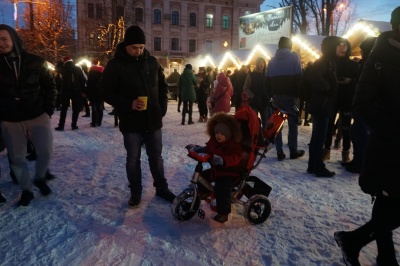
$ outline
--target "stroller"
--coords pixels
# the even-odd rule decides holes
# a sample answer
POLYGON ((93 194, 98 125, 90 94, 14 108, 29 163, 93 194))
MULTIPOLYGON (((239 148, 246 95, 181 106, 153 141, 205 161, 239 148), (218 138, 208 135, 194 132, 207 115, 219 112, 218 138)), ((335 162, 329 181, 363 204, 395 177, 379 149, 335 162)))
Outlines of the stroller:
MULTIPOLYGON (((262 130, 260 120, 255 112, 245 102, 237 111, 234 116, 236 120, 240 123, 243 136, 242 145, 243 149, 242 160, 240 164, 240 176, 235 182, 234 187, 231 193, 231 203, 243 205, 244 207, 243 217, 251 224, 259 224, 265 222, 271 213, 271 204, 268 197, 272 189, 270 186, 255 176, 251 175, 251 171, 257 167, 271 146, 276 136, 281 129, 284 122, 287 118, 287 114, 277 108, 270 118, 264 131, 262 130)), ((191 184, 178 195, 173 202, 171 207, 173 216, 180 221, 186 221, 192 218, 197 214, 200 218, 204 219, 205 213, 200 207, 201 200, 204 199, 209 203, 212 211, 217 211, 213 205, 215 192, 213 184, 206 180, 201 174, 203 171, 203 164, 208 163, 212 156, 193 150, 188 150, 188 156, 198 162, 192 177, 191 184), (199 185, 207 189, 207 194, 199 193, 199 185)))

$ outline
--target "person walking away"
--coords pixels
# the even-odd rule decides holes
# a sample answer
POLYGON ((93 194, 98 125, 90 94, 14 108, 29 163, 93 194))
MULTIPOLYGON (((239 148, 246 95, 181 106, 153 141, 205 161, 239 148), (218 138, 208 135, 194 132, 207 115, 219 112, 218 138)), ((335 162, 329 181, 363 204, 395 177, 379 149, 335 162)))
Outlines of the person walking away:
POLYGON ((399 174, 400 168, 400 150, 400 113, 398 109, 400 102, 400 6, 393 10, 390 22, 392 26, 392 31, 383 32, 379 35, 371 52, 365 64, 356 88, 353 103, 353 112, 359 115, 367 124, 370 129, 370 134, 363 166, 359 178, 359 184, 363 192, 372 196, 373 202, 371 219, 360 227, 352 231, 338 231, 334 233, 334 237, 342 252, 345 264, 354 266, 361 265, 358 259, 360 250, 372 241, 376 241, 377 253, 376 261, 377 265, 392 266, 398 266, 399 264, 396 258, 396 252, 393 240, 393 233, 400 225, 400 178, 399 174))
POLYGON ((24 48, 22 40, 16 30, 4 24, 0 24, 0 123, 5 145, 10 156, 11 166, 22 192, 21 197, 17 204, 19 206, 28 206, 34 197, 32 190, 33 184, 39 189, 42 195, 46 196, 50 194, 51 190, 44 180, 49 165, 53 147, 53 138, 50 123, 50 118, 54 111, 57 91, 54 77, 43 58, 27 52, 24 48), (27 144, 27 137, 31 140, 36 149, 37 157, 35 175, 32 183, 26 158, 27 144))
POLYGON ((101 84, 100 84, 104 67, 100 66, 98 59, 92 59, 92 65, 90 68, 88 75, 87 88, 86 90, 88 95, 87 96, 91 103, 92 113, 92 121, 90 125, 92 127, 97 127, 101 126, 103 117, 103 111, 104 101, 101 89, 101 84))
POLYGON ((263 128, 265 128, 268 120, 271 114, 269 106, 271 96, 268 92, 266 86, 266 63, 264 58, 258 57, 256 60, 256 66, 253 72, 249 73, 246 78, 243 87, 243 91, 247 96, 249 100, 249 105, 256 113, 260 115, 263 128))
POLYGON ((336 68, 336 56, 344 56, 343 50, 347 49, 347 45, 342 38, 335 36, 328 36, 323 39, 321 47, 322 56, 315 61, 306 78, 307 78, 310 83, 312 90, 308 105, 308 110, 313 119, 313 124, 311 138, 309 148, 309 156, 307 172, 311 174, 315 174, 316 177, 333 177, 335 172, 328 170, 323 160, 323 147, 326 139, 326 135, 329 121, 333 113, 333 108, 336 98, 337 91, 336 68))
POLYGON ((181 125, 185 125, 186 113, 189 117, 188 120, 188 124, 194 124, 192 117, 193 111, 193 104, 196 99, 196 95, 195 86, 197 86, 197 79, 193 73, 191 64, 187 64, 180 77, 178 84, 178 90, 183 102, 182 118, 181 125))
POLYGON ((217 82, 216 87, 211 96, 211 101, 214 102, 213 113, 222 112, 229 113, 231 108, 231 104, 230 101, 233 94, 233 87, 230 81, 229 77, 226 76, 224 72, 220 72, 217 77, 217 82))
POLYGON ((78 128, 77 123, 79 114, 81 110, 82 106, 82 94, 85 90, 86 79, 82 70, 82 69, 74 64, 72 58, 67 56, 63 58, 64 66, 63 64, 62 75, 63 82, 61 94, 61 110, 58 127, 55 128, 55 130, 60 131, 64 131, 64 126, 68 109, 71 101, 72 103, 72 117, 71 130, 77 130, 78 128))
POLYGON ((211 88, 213 85, 212 69, 211 67, 207 67, 205 73, 204 73, 199 86, 197 96, 198 96, 197 100, 198 104, 199 112, 200 117, 198 122, 207 122, 208 116, 208 114, 207 99, 210 94, 211 88))
MULTIPOLYGON (((292 53, 292 39, 285 37, 281 37, 278 44, 278 49, 274 57, 269 61, 266 73, 266 85, 269 92, 268 94, 272 96, 275 106, 289 113, 288 120, 288 144, 290 152, 290 159, 296 159, 303 156, 305 152, 304 150, 298 150, 298 144, 297 140, 298 136, 299 97, 302 78, 302 68, 300 58, 297 54, 292 53)), ((275 140, 278 161, 282 161, 286 156, 283 150, 282 130, 280 130, 275 140)))
POLYGON ((142 29, 137 26, 131 26, 126 30, 124 40, 118 44, 113 58, 109 61, 104 70, 102 84, 105 101, 116 108, 119 119, 119 128, 123 136, 124 146, 127 152, 126 169, 131 194, 128 202, 129 208, 136 208, 140 206, 143 187, 142 185, 141 148, 143 142, 148 158, 150 170, 153 179, 153 185, 156 189, 156 196, 170 202, 174 201, 175 196, 169 189, 164 173, 164 167, 162 155, 162 120, 167 111, 168 97, 168 87, 161 66, 153 56, 145 48, 146 38, 142 29), (147 104, 137 98, 147 96, 147 104))

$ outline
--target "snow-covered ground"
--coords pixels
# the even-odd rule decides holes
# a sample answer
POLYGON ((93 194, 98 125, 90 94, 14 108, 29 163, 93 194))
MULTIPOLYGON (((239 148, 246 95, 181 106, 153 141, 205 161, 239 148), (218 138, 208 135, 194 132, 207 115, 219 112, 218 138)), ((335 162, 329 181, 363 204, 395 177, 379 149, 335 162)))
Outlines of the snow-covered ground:
MULTIPOLYGON (((333 150, 327 165, 329 169, 336 171, 337 175, 332 179, 317 178, 306 173, 308 155, 296 160, 277 161, 274 148, 268 152, 266 159, 252 173, 271 185, 272 191, 269 197, 272 205, 272 214, 264 224, 254 226, 247 223, 241 213, 243 207, 235 205, 228 222, 220 224, 212 220, 213 214, 204 201, 201 207, 207 212, 204 221, 196 216, 189 221, 179 222, 172 217, 170 204, 156 197, 145 152, 142 159, 144 187, 141 208, 134 210, 129 209, 127 203, 130 196, 125 171, 125 153, 121 133, 114 126, 113 117, 107 114, 112 109, 107 105, 102 128, 89 128, 90 118, 78 118, 79 130, 71 131, 68 125, 63 133, 54 131, 54 152, 50 170, 58 177, 48 183, 54 193, 44 198, 35 187, 35 198, 28 207, 15 207, 21 193, 19 187, 11 182, 6 152, 0 154, 1 177, 0 190, 9 202, 0 207, 0 265, 220 265, 343 265, 340 251, 333 239, 333 231, 354 229, 369 220, 372 205, 369 196, 361 192, 357 183, 357 175, 346 172, 340 165, 340 150, 333 150)), ((170 101, 168 112, 164 120, 163 132, 165 173, 172 191, 177 194, 188 185, 196 163, 186 155, 185 145, 191 143, 203 145, 207 139, 204 122, 181 126, 176 101, 170 101)), ((375 265, 376 245, 372 242, 360 254, 361 265, 375 265)), ((299 126, 299 148, 307 150, 312 127, 299 126)), ((53 128, 57 126, 59 115, 57 111, 51 120, 53 128)), ((399 235, 397 231, 394 235, 397 250, 399 242, 399 235)), ((67 117, 67 125, 70 124, 71 109, 67 117)), ((197 122, 197 106, 193 115, 197 122)), ((284 127, 284 143, 288 126, 284 127)), ((31 171, 35 163, 30 163, 31 171)))

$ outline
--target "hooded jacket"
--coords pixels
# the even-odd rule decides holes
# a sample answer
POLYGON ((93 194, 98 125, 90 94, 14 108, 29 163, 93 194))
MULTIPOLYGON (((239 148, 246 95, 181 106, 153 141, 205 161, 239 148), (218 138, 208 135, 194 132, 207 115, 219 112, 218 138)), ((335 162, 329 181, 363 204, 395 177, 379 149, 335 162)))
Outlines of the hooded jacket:
POLYGON ((226 74, 222 72, 218 74, 217 79, 218 82, 216 87, 213 92, 212 99, 215 103, 215 105, 213 109, 213 112, 226 112, 226 113, 230 112, 231 105, 230 101, 233 94, 233 87, 231 83, 229 78, 225 75, 226 74))
POLYGON ((120 122, 119 128, 122 133, 137 133, 152 132, 162 127, 162 117, 167 113, 168 92, 168 88, 162 68, 155 58, 145 49, 142 55, 138 57, 134 57, 128 54, 126 50, 126 44, 122 41, 117 47, 114 58, 110 60, 104 70, 102 85, 105 101, 116 108, 120 122), (132 110, 132 102, 140 96, 148 96, 147 106, 147 110, 141 111, 132 110))
POLYGON ((339 43, 344 42, 342 38, 335 36, 328 36, 322 41, 321 47, 322 57, 315 61, 308 73, 306 78, 307 78, 311 87, 311 94, 308 103, 308 112, 313 115, 333 116, 333 108, 336 98, 337 91, 336 68, 336 48, 339 43))
POLYGON ((239 166, 241 162, 243 149, 241 143, 242 135, 240 125, 236 119, 231 115, 222 112, 216 113, 208 120, 207 127, 207 134, 211 137, 206 144, 206 152, 211 155, 217 155, 223 158, 224 164, 223 166, 215 166, 211 167, 216 171, 212 172, 215 177, 224 176, 239 176, 241 172, 237 170, 239 170, 239 166), (230 129, 232 134, 232 138, 223 143, 217 142, 215 138, 214 129, 218 123, 223 123, 227 125, 230 129))
POLYGON ((190 68, 185 68, 182 74, 179 79, 178 85, 178 89, 180 94, 180 97, 182 101, 190 101, 194 102, 196 99, 196 92, 194 87, 197 86, 197 79, 190 68))
POLYGON ((0 30, 5 30, 9 32, 13 43, 13 51, 9 54, 0 54, 0 121, 18 122, 33 119, 41 115, 45 112, 52 113, 55 107, 55 100, 57 93, 54 77, 47 65, 47 63, 43 58, 29 53, 24 50, 22 39, 14 29, 4 24, 0 24, 0 30))
POLYGON ((381 192, 387 196, 400 198, 400 178, 399 174, 400 168, 400 137, 400 110, 399 112, 400 100, 400 32, 382 32, 376 41, 375 45, 366 61, 358 83, 356 89, 353 101, 353 112, 357 113, 366 123, 370 129, 370 135, 366 154, 364 160, 364 165, 359 178, 359 183, 363 191, 372 195, 381 192))
POLYGON ((268 91, 270 95, 281 95, 292 96, 298 98, 299 96, 302 77, 302 68, 301 64, 300 57, 287 48, 282 48, 277 50, 275 56, 269 61, 268 66, 266 72, 266 82, 268 91))

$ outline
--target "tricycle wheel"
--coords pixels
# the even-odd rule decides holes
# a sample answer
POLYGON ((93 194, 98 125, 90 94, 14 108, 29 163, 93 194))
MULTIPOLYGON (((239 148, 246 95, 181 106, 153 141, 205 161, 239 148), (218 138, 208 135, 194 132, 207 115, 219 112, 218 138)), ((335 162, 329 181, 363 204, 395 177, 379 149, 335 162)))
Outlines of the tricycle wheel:
POLYGON ((269 200, 266 196, 260 194, 256 194, 249 198, 247 202, 245 203, 244 208, 244 218, 251 224, 259 224, 265 222, 269 216, 271 212, 271 204, 269 200))
POLYGON ((186 189, 177 196, 174 200, 171 207, 172 213, 174 217, 181 221, 186 221, 192 218, 197 212, 200 206, 200 201, 199 197, 194 198, 194 190, 191 188, 187 188, 189 189, 186 189), (191 210, 192 203, 194 203, 192 208, 191 210))

